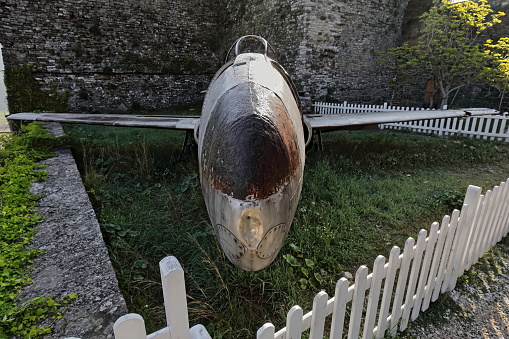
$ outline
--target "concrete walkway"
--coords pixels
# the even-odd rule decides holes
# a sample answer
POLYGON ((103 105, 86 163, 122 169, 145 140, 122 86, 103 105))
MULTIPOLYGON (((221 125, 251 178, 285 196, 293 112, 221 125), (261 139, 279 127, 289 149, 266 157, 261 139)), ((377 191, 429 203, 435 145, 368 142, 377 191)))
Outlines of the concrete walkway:
MULTIPOLYGON (((33 183, 31 192, 42 197, 38 202, 38 214, 43 216, 32 242, 30 248, 43 250, 43 254, 36 258, 30 276, 32 283, 24 286, 19 295, 24 301, 39 296, 51 296, 57 298, 74 293, 78 295, 78 300, 67 307, 63 316, 53 327, 52 333, 44 336, 45 339, 58 339, 74 337, 85 339, 113 339, 113 323, 120 317, 128 313, 124 299, 119 289, 117 280, 93 209, 87 195, 70 149, 66 148, 59 148, 54 151, 55 157, 39 162, 49 166, 43 170, 49 174, 45 181, 33 183)), ((59 124, 51 123, 46 125, 53 135, 60 136, 64 134, 59 124)), ((40 325, 48 325, 52 323, 52 319, 47 319, 40 325)))
POLYGON ((10 132, 9 126, 4 114, 2 113, 4 112, 0 112, 0 133, 6 133, 10 132))

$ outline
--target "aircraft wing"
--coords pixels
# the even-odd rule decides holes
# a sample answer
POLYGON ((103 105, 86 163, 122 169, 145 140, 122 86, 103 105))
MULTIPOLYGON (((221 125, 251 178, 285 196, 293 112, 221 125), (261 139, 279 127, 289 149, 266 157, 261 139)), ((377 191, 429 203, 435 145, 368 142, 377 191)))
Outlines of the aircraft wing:
POLYGON ((163 115, 133 115, 111 114, 91 114, 69 113, 18 113, 7 116, 8 120, 22 120, 48 122, 70 123, 113 126, 130 127, 156 128, 163 129, 193 130, 200 120, 200 116, 163 115))
MULTIPOLYGON (((313 130, 329 131, 333 130, 346 129, 357 126, 362 126, 396 122, 474 116, 499 114, 497 110, 485 108, 467 108, 469 109, 447 110, 385 111, 376 112, 331 114, 303 114, 304 119, 313 130)), ((19 113, 6 116, 10 120, 19 120, 68 123, 115 126, 186 130, 193 130, 200 120, 200 116, 164 115, 134 115, 112 114, 91 114, 69 113, 19 113)))
POLYGON ((499 114, 497 110, 485 108, 468 108, 470 109, 447 110, 429 110, 407 111, 389 111, 391 110, 376 112, 354 113, 332 114, 304 114, 304 119, 310 125, 313 130, 332 131, 330 130, 347 129, 353 126, 361 126, 397 122, 434 119, 462 117, 499 114))

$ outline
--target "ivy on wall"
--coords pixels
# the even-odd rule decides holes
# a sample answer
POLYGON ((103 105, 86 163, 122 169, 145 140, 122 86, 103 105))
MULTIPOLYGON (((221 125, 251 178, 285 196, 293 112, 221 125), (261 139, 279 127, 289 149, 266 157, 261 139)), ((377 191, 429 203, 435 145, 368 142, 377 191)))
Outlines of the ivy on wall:
POLYGON ((60 92, 53 88, 49 90, 45 90, 41 89, 41 84, 36 81, 36 73, 34 72, 35 64, 26 64, 18 67, 6 67, 5 72, 5 80, 7 92, 7 99, 10 113, 42 111, 48 111, 63 112, 67 110, 68 92, 60 92))

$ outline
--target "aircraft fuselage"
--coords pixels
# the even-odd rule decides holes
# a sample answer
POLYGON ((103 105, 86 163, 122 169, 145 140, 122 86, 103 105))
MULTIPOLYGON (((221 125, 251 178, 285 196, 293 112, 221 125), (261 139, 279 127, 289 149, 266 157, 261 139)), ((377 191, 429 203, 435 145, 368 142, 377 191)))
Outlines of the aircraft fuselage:
POLYGON ((281 248, 290 228, 297 206, 302 186, 305 154, 305 144, 301 113, 295 92, 281 67, 266 55, 257 53, 244 53, 236 56, 234 60, 224 65, 216 74, 209 87, 204 101, 200 123, 196 132, 197 138, 201 185, 209 216, 220 244, 229 260, 235 265, 245 270, 259 270, 267 266, 274 260, 281 248))

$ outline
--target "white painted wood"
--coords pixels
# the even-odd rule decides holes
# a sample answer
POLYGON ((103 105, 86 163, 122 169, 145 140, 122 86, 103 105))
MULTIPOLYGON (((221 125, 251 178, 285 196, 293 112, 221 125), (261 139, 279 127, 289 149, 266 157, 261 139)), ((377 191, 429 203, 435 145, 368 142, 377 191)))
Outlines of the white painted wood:
POLYGON ((449 215, 444 217, 441 222, 440 229, 438 232, 438 239, 436 244, 435 251, 428 278, 426 286, 424 298, 422 304, 422 311, 426 311, 429 307, 433 291, 437 285, 437 274, 442 256, 443 250, 445 245, 445 241, 447 237, 450 219, 449 215))
POLYGON ((503 236, 501 232, 503 228, 501 224, 501 218, 504 212, 503 209, 504 209, 505 201, 505 182, 501 182, 499 186, 499 194, 496 203, 496 208, 495 215, 493 220, 494 236, 495 243, 497 243, 501 240, 503 236))
POLYGON ((362 318, 362 314, 364 305, 365 294, 367 286, 368 267, 364 266, 360 266, 356 273, 354 289, 354 295, 352 299, 352 308, 350 316, 349 330, 348 335, 348 339, 358 339, 359 335, 362 318))
POLYGON ((380 255, 379 255, 374 262, 370 289, 364 324, 363 339, 369 339, 373 338, 373 334, 378 310, 381 287, 382 281, 385 277, 385 257, 380 255))
POLYGON ((485 251, 484 247, 489 238, 489 232, 487 229, 489 216, 488 212, 492 197, 492 191, 488 191, 485 195, 480 195, 479 199, 478 210, 478 216, 475 221, 475 241, 470 244, 471 252, 465 267, 467 270, 478 258, 480 253, 484 253, 485 251))
POLYGON ((412 308, 414 304, 415 291, 417 286, 421 262, 422 262, 424 250, 426 245, 427 231, 422 229, 419 233, 416 246, 409 279, 407 289, 403 311, 400 324, 400 330, 403 331, 407 328, 411 313, 412 308))
POLYGON ((509 215, 509 210, 508 206, 509 198, 509 180, 500 184, 501 187, 503 191, 501 195, 501 201, 502 199, 500 216, 498 221, 498 225, 497 227, 499 228, 498 241, 501 241, 503 237, 507 235, 507 219, 509 215))
POLYGON ((390 305, 393 294, 394 284, 396 276, 397 271, 400 265, 400 247, 394 246, 391 250, 388 264, 386 264, 387 267, 382 299, 380 307, 380 311, 378 324, 376 330, 376 338, 383 338, 387 329, 389 325, 389 321, 388 317, 390 305))
POLYGON ((420 312, 425 293, 426 284, 429 273, 432 260, 436 244, 438 237, 439 224, 435 221, 431 226, 429 236, 426 240, 425 254, 421 269, 419 276, 415 299, 414 300, 414 305, 412 310, 411 319, 412 321, 416 319, 420 312))
POLYGON ((159 330, 147 336, 147 339, 171 339, 170 329, 167 327, 164 328, 159 330))
POLYGON ((501 233, 504 237, 505 236, 509 233, 509 178, 505 183, 504 188, 505 186, 504 203, 504 209, 503 213, 501 217, 501 233))
POLYGON ((500 119, 499 121, 501 122, 499 130, 497 134, 498 135, 500 136, 499 140, 501 141, 505 141, 505 142, 509 141, 509 136, 504 139, 503 135, 504 136, 506 132, 506 129, 507 119, 500 119))
POLYGON ((395 292, 393 306, 392 305, 391 324, 391 328, 390 332, 391 336, 395 335, 397 331, 398 325, 402 316, 402 305, 404 297, 407 284, 407 279, 412 259, 413 259, 415 250, 414 249, 415 240, 412 238, 410 238, 406 241, 403 254, 401 256, 401 267, 400 267, 397 285, 395 292))
POLYGON ((505 182, 501 182, 499 186, 499 196, 497 200, 497 208, 495 217, 493 220, 493 227, 495 228, 495 232, 494 239, 496 244, 501 241, 505 234, 503 234, 502 218, 505 211, 504 206, 506 206, 507 200, 507 186, 505 182))
POLYGON ((467 214, 468 216, 469 205, 464 204, 460 213, 460 216, 456 232, 451 251, 451 255, 447 270, 446 279, 448 285, 445 291, 451 291, 455 287, 458 276, 458 272, 462 270, 462 258, 465 252, 464 245, 468 236, 469 228, 467 214))
POLYGON ((167 324, 171 332, 171 339, 190 339, 188 314, 187 309, 186 293, 185 288, 184 272, 176 257, 170 256, 163 259, 159 263, 162 281, 163 294, 165 309, 167 324))
POLYGON ((404 129, 408 129, 414 132, 421 133, 429 133, 441 136, 458 135, 495 140, 509 141, 509 132, 504 129, 494 129, 493 127, 499 122, 505 126, 509 117, 487 116, 483 117, 472 117, 459 120, 456 118, 452 118, 428 120, 386 123, 381 125, 381 129, 394 129, 399 130, 404 129), (486 121, 486 125, 491 127, 491 129, 482 128, 483 126, 482 121, 486 121))
POLYGON ((312 322, 313 311, 311 311, 303 315, 302 322, 302 326, 301 331, 303 332, 311 328, 312 322))
POLYGON ((293 306, 290 310, 287 317, 286 330, 286 339, 300 339, 302 331, 303 309, 298 306, 293 306))
POLYGON ((190 330, 190 338, 193 339, 212 339, 212 338, 208 333, 204 326, 200 324, 193 326, 190 330))
MULTIPOLYGON (((483 122, 484 121, 480 121, 480 132, 484 131, 486 133, 481 133, 483 134, 482 138, 485 140, 489 139, 488 138, 488 135, 492 135, 492 123, 493 119, 488 119, 486 120, 485 121, 486 125, 483 127, 482 128, 483 122)), ((492 136, 491 138, 490 136, 490 140, 493 140, 492 136)))
POLYGON ((477 215, 480 209, 481 194, 482 190, 481 188, 476 186, 471 185, 467 188, 467 192, 464 200, 464 204, 469 206, 464 223, 461 234, 461 242, 463 250, 462 256, 458 257, 458 269, 456 277, 462 276, 470 256, 472 239, 475 238, 474 229, 475 231, 475 222, 477 218, 477 215))
POLYGON ((503 191, 501 186, 495 186, 494 190, 494 197, 492 205, 492 216, 489 220, 489 229, 491 241, 491 246, 493 246, 500 241, 499 236, 499 230, 498 219, 501 212, 502 196, 503 191))
POLYGON ((336 284, 334 300, 332 317, 331 324, 331 328, 330 339, 343 339, 343 331, 346 309, 347 302, 349 301, 348 296, 349 281, 345 278, 341 278, 336 284))
POLYGON ((498 186, 491 191, 486 192, 486 202, 483 207, 486 217, 484 221, 483 228, 483 232, 485 236, 483 240, 484 240, 484 245, 481 251, 483 253, 488 251, 492 245, 493 241, 493 236, 494 230, 493 219, 498 196, 498 186))
POLYGON ((114 335, 116 339, 146 339, 146 333, 145 324, 143 319, 140 315, 136 314, 128 314, 119 318, 113 325, 114 335))
POLYGON ((274 339, 275 333, 275 328, 273 324, 271 323, 267 323, 258 329, 257 334, 257 339, 274 339))
MULTIPOLYGON (((444 293, 446 291, 448 284, 448 279, 446 279, 446 275, 451 272, 448 267, 450 262, 455 255, 451 252, 453 243, 455 238, 457 226, 459 221, 460 211, 455 209, 451 216, 450 222, 448 227, 447 236, 440 263, 435 289, 434 289, 431 301, 436 301, 440 293, 444 293)), ((452 264, 449 266, 452 267, 452 264)))
POLYGON ((311 320, 310 333, 309 339, 323 339, 325 322, 325 319, 327 315, 327 307, 328 295, 325 291, 320 291, 315 297, 313 303, 312 316, 311 320))

